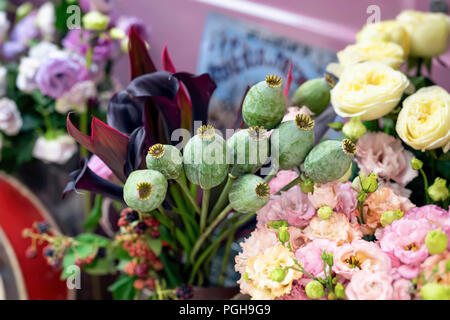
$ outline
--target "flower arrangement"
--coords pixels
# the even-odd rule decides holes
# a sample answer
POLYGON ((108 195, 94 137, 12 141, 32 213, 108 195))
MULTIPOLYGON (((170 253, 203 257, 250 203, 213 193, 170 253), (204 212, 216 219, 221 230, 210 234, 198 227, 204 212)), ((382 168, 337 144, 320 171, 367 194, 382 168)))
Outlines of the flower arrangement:
POLYGON ((35 158, 49 163, 64 164, 79 150, 74 139, 65 133, 65 115, 73 109, 83 114, 82 121, 83 130, 87 131, 87 125, 91 113, 103 118, 105 112, 104 107, 112 93, 117 90, 118 84, 112 77, 111 72, 114 62, 120 55, 122 43, 127 44, 126 34, 132 24, 139 25, 142 36, 147 38, 147 32, 142 23, 131 17, 120 17, 116 14, 114 6, 103 1, 72 1, 66 0, 55 2, 48 1, 37 7, 28 2, 17 7, 8 2, 0 13, 0 62, 0 126, 2 151, 0 165, 1 169, 10 172, 18 170, 23 164, 35 158), (80 25, 69 25, 70 6, 78 7, 80 25))
POLYGON ((450 233, 449 191, 447 186, 450 110, 447 92, 421 75, 422 65, 447 48, 448 24, 435 32, 439 34, 446 32, 445 43, 433 44, 435 51, 424 56, 418 41, 415 19, 421 19, 428 28, 439 28, 442 14, 404 12, 396 20, 365 27, 358 36, 358 42, 338 54, 339 64, 330 65, 325 78, 309 80, 298 88, 289 107, 287 95, 292 77, 288 73, 285 90, 281 76, 270 75, 250 88, 243 99, 236 127, 244 128, 225 138, 207 122, 208 102, 216 86, 209 76, 177 72, 165 47, 162 57, 164 71, 157 71, 136 28, 130 27, 128 42, 132 80, 127 87, 112 97, 107 109, 107 124, 93 117, 90 136, 72 124, 73 114, 67 116, 67 132, 93 155, 90 160, 84 159, 64 191, 85 190, 96 194, 94 205, 85 225, 88 232, 73 238, 58 234, 38 223, 23 233, 33 241, 28 253, 32 258, 40 244, 47 244, 43 252, 51 265, 62 268, 62 278, 68 278, 73 264, 92 274, 121 274, 109 288, 115 299, 187 299, 193 296, 193 286, 209 286, 213 276, 222 286, 232 243, 242 228, 256 216, 256 229, 241 243, 242 251, 235 259, 241 292, 255 299, 450 299, 448 248, 450 233), (334 130, 343 132, 341 140, 322 139, 314 133, 315 119, 331 103, 337 114, 352 119, 328 124, 334 130), (220 274, 210 275, 211 261, 221 248, 225 252, 220 274), (396 69, 407 59, 417 67, 417 74, 413 78, 396 69), (101 224, 100 220, 108 220, 109 238, 92 233, 101 224), (435 179, 433 185, 428 185, 428 176, 435 179), (108 203, 114 203, 106 211, 101 209, 108 203))

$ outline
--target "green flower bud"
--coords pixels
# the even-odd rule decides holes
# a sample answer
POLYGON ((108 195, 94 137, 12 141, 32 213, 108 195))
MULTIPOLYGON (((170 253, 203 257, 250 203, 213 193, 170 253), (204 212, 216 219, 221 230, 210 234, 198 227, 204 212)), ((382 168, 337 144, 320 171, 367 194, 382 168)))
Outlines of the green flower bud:
POLYGON ((292 104, 299 107, 306 106, 317 116, 323 112, 330 104, 330 92, 332 88, 327 81, 323 78, 319 78, 317 79, 312 79, 305 82, 297 89, 292 99, 292 104))
POLYGON ((16 9, 16 22, 20 20, 26 16, 32 11, 33 7, 32 3, 28 2, 25 2, 16 9))
POLYGON ((130 174, 125 183, 123 192, 124 194, 124 201, 129 207, 135 210, 145 212, 150 212, 159 207, 164 200, 166 195, 168 184, 163 174, 154 170, 136 170, 130 174))
POLYGON ((327 220, 332 216, 333 210, 330 206, 323 206, 318 209, 318 217, 323 220, 327 220))
POLYGON ((270 197, 270 187, 261 177, 251 174, 247 174, 240 177, 232 184, 229 196, 229 200, 232 207, 235 211, 242 213, 248 213, 255 212, 262 208, 268 201, 270 197))
POLYGON ((402 218, 404 214, 401 210, 398 209, 394 211, 388 211, 382 214, 380 221, 383 227, 390 224, 395 220, 398 220, 402 218))
POLYGON ((411 161, 411 165, 414 170, 420 170, 423 166, 423 162, 420 160, 416 158, 413 158, 411 161))
POLYGON ((110 31, 110 37, 115 40, 120 40, 126 38, 127 36, 123 30, 116 28, 112 28, 110 31))
POLYGON ((308 283, 305 287, 305 291, 307 296, 311 299, 321 299, 324 295, 325 293, 323 285, 318 281, 317 280, 313 280, 309 282, 308 283))
POLYGON ((313 193, 314 189, 314 181, 312 179, 308 178, 303 181, 301 181, 300 186, 302 192, 305 193, 313 193))
POLYGON ((434 182, 428 189, 428 193, 432 200, 437 201, 445 201, 449 196, 449 191, 446 184, 448 182, 444 179, 439 177, 437 177, 434 182))
POLYGON ((437 283, 427 283, 422 287, 421 291, 422 299, 425 300, 450 300, 450 286, 446 285, 442 285, 437 283))
POLYGON ((328 123, 328 126, 332 129, 336 131, 338 131, 342 130, 343 126, 343 123, 341 122, 330 122, 332 123, 328 123))
POLYGON ((362 191, 362 180, 363 180, 368 177, 364 173, 360 173, 357 177, 356 176, 352 182, 352 187, 355 191, 360 192, 362 191))
POLYGON ((353 155, 356 153, 356 145, 349 139, 344 139, 343 141, 331 140, 327 140, 320 143, 311 150, 307 156, 304 163, 305 174, 316 183, 323 183, 335 181, 343 176, 347 171, 352 162, 353 155))
POLYGON ((333 261, 334 257, 333 254, 329 253, 328 255, 327 253, 327 258, 326 263, 330 266, 332 267, 334 263, 334 259, 333 261))
POLYGON ((450 271, 450 260, 447 260, 446 262, 446 266, 445 271, 446 273, 450 271))
POLYGON ((287 221, 285 220, 279 220, 277 221, 270 221, 269 223, 269 227, 274 229, 278 229, 282 227, 288 227, 289 225, 287 221))
POLYGON ((314 145, 315 137, 313 129, 314 127, 314 120, 312 120, 310 116, 303 114, 298 114, 294 120, 287 121, 280 124, 277 130, 273 131, 271 137, 271 151, 272 157, 278 156, 280 170, 290 170, 300 165, 314 145))
POLYGON ((183 166, 183 160, 181 152, 174 146, 170 145, 155 144, 149 148, 146 158, 147 169, 152 169, 160 172, 168 179, 178 179, 181 173, 183 166))
POLYGON ((358 140, 361 137, 367 132, 367 128, 364 125, 360 120, 360 117, 352 117, 349 122, 348 122, 343 126, 342 131, 346 136, 354 141, 358 140))
POLYGON ((286 112, 287 108, 286 98, 285 98, 282 87, 282 80, 279 76, 273 75, 268 75, 264 81, 262 81, 251 87, 243 101, 242 114, 244 122, 249 126, 262 126, 268 130, 272 129, 280 123, 286 112))
POLYGON ((335 287, 334 291, 337 298, 340 299, 344 299, 346 297, 345 290, 344 286, 340 283, 338 282, 335 286, 335 287))
POLYGON ((336 300, 337 297, 336 296, 334 293, 329 293, 327 297, 329 301, 330 300, 336 300))
POLYGON ((262 127, 258 127, 254 126, 244 130, 240 130, 233 134, 227 141, 227 146, 230 159, 229 163, 231 164, 230 173, 233 177, 238 177, 243 174, 256 172, 267 160, 269 153, 269 141, 266 130, 262 127))
POLYGON ((224 181, 228 174, 227 153, 226 143, 223 138, 215 133, 215 129, 209 125, 200 127, 197 131, 197 135, 190 139, 186 145, 183 153, 184 167, 187 178, 193 183, 199 185, 202 189, 207 190, 219 185, 224 181))
POLYGON ((247 281, 249 280, 248 273, 249 272, 245 272, 243 276, 243 278, 246 282, 247 281))
POLYGON ((84 28, 88 30, 97 31, 104 31, 108 26, 110 20, 109 17, 103 14, 98 11, 91 11, 83 16, 82 20, 84 28))
POLYGON ((448 239, 445 233, 438 229, 437 230, 433 230, 429 231, 425 239, 425 243, 428 250, 430 254, 439 254, 446 250, 448 242, 448 239))
POLYGON ((280 241, 283 245, 287 242, 288 242, 290 238, 290 234, 289 233, 287 227, 283 226, 284 227, 280 227, 279 230, 278 237, 280 241))
POLYGON ((366 192, 362 191, 360 192, 359 192, 357 196, 357 200, 360 202, 364 202, 367 198, 368 196, 366 192))
POLYGON ((271 279, 272 281, 281 282, 285 279, 286 275, 286 271, 284 269, 276 268, 271 273, 271 279))
POLYGON ((363 179, 362 180, 362 190, 363 190, 368 193, 371 193, 376 191, 378 187, 377 176, 373 173, 371 173, 367 178, 363 179))

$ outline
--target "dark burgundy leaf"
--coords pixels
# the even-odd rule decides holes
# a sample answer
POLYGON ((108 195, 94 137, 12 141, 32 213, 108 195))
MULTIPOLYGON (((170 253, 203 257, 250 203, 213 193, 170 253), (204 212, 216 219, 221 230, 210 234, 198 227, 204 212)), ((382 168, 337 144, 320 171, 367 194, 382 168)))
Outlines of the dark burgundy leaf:
POLYGON ((134 79, 142 75, 150 73, 156 72, 157 70, 152 61, 148 52, 147 46, 144 40, 143 40, 134 26, 132 26, 129 33, 129 56, 131 75, 131 79, 134 79))
POLYGON ((81 190, 85 190, 108 197, 115 200, 119 201, 123 201, 123 188, 120 186, 102 178, 96 174, 88 167, 88 163, 87 159, 82 159, 80 165, 81 169, 76 170, 71 173, 70 176, 73 180, 68 183, 65 188, 62 196, 65 197, 69 193, 73 191, 81 190))
POLYGON ((285 97, 288 98, 288 96, 290 89, 291 84, 293 79, 292 71, 293 65, 291 61, 287 77, 286 86, 284 92, 285 97))
POLYGON ((247 86, 241 101, 239 109, 237 113, 235 121, 233 125, 233 128, 236 129, 241 128, 243 127, 242 123, 243 123, 242 113, 243 103, 245 98, 247 94, 250 89, 250 86, 247 86))
POLYGON ((136 128, 130 136, 128 145, 127 160, 124 170, 127 176, 133 171, 140 169, 144 169, 143 162, 145 157, 145 153, 148 147, 150 147, 146 145, 146 133, 144 127, 136 128))
POLYGON ((184 72, 180 72, 173 75, 186 86, 189 93, 192 105, 193 115, 193 121, 201 121, 205 124, 207 123, 208 113, 208 108, 210 99, 213 92, 216 88, 216 84, 213 81, 208 74, 203 74, 199 76, 184 72))
POLYGON ((107 115, 107 123, 112 127, 127 135, 129 135, 137 128, 143 125, 142 117, 143 109, 142 101, 140 101, 137 99, 132 99, 127 91, 123 90, 115 94, 110 101, 108 106, 107 115))
POLYGON ((91 124, 91 137, 83 133, 74 126, 70 120, 70 112, 67 117, 67 131, 72 137, 87 149, 98 156, 112 171, 123 183, 126 179, 124 172, 124 167, 126 162, 127 156, 128 137, 120 132, 94 117, 91 124))

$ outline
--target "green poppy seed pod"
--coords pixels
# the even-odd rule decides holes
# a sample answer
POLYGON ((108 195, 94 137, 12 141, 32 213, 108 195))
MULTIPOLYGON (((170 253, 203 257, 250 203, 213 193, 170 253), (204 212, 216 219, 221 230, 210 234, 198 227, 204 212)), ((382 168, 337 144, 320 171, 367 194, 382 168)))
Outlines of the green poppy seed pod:
POLYGON ((201 127, 197 130, 197 134, 189 140, 185 147, 183 156, 185 173, 189 181, 200 186, 203 190, 208 190, 222 183, 228 174, 227 153, 226 143, 224 139, 215 133, 215 129, 210 125, 201 127))
POLYGON ((305 82, 296 90, 292 99, 292 104, 299 107, 305 106, 313 112, 316 117, 323 112, 330 104, 330 92, 332 88, 327 80, 323 78, 319 78, 317 79, 312 79, 305 82))
POLYGON ((315 139, 313 128, 314 128, 314 120, 312 120, 310 116, 303 114, 298 114, 295 119, 281 123, 279 127, 271 134, 271 145, 274 150, 271 155, 276 155, 278 150, 279 168, 281 170, 290 170, 300 165, 313 147, 315 139))
POLYGON ((243 102, 242 115, 245 123, 249 126, 262 126, 268 130, 272 129, 280 123, 286 112, 287 108, 287 104, 282 87, 282 80, 279 76, 273 75, 268 75, 265 80, 258 83, 250 88, 243 102))
POLYGON ((230 174, 235 177, 239 177, 243 174, 256 172, 267 160, 269 153, 269 140, 267 136, 267 131, 262 127, 255 126, 244 130, 240 130, 233 134, 227 141, 227 147, 230 159, 229 163, 231 163, 230 174))
POLYGON ((232 186, 229 195, 229 200, 232 207, 235 211, 242 213, 250 213, 255 212, 262 208, 268 201, 270 197, 270 187, 261 177, 251 174, 246 174, 237 179, 232 186))
POLYGON ((149 148, 146 158, 146 162, 147 168, 161 172, 165 177, 167 179, 178 179, 181 173, 183 165, 183 160, 181 152, 174 146, 170 145, 155 144, 149 148))
POLYGON ((129 207, 135 210, 145 212, 150 212, 159 207, 165 199, 168 185, 167 181, 163 174, 155 170, 150 170, 137 170, 132 172, 127 179, 124 186, 124 201, 129 207))
POLYGON ((307 176, 317 183, 324 183, 337 180, 345 174, 351 164, 353 156, 356 152, 356 145, 349 139, 344 139, 343 141, 331 140, 323 141, 313 148, 307 156, 304 163, 304 169, 307 176))

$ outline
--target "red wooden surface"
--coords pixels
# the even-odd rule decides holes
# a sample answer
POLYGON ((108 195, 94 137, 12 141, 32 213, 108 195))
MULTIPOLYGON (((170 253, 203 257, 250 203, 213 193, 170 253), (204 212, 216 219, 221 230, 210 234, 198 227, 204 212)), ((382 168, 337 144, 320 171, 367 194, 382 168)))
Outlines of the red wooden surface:
POLYGON ((68 290, 66 286, 66 282, 59 279, 60 272, 47 265, 40 251, 38 251, 38 256, 32 260, 25 257, 25 252, 30 244, 30 239, 26 239, 22 237, 22 230, 31 227, 34 221, 42 221, 50 219, 47 213, 37 199, 23 186, 16 181, 4 175, 0 174, 0 225, 9 241, 18 261, 25 284, 27 298, 31 300, 47 299, 51 300, 58 299, 67 299, 68 295, 68 290))

